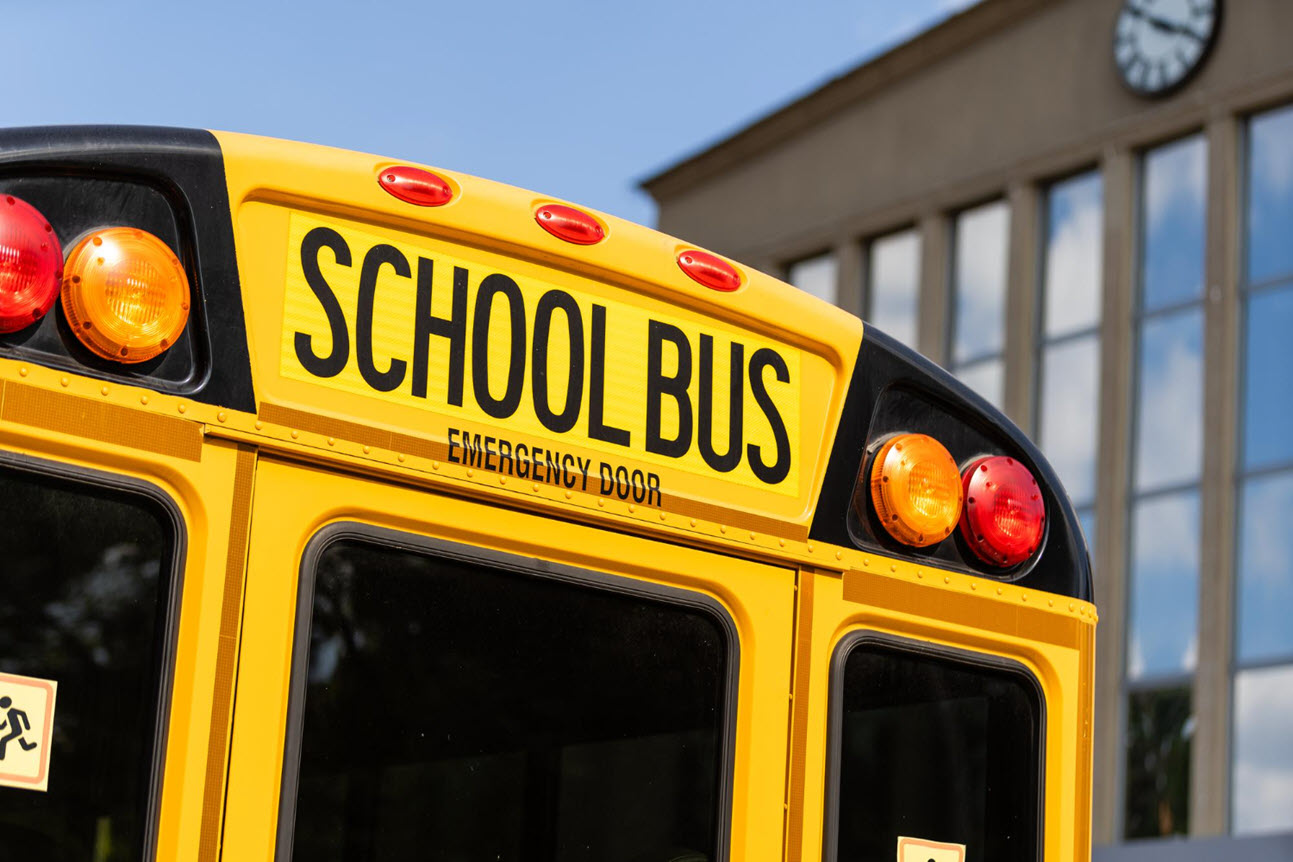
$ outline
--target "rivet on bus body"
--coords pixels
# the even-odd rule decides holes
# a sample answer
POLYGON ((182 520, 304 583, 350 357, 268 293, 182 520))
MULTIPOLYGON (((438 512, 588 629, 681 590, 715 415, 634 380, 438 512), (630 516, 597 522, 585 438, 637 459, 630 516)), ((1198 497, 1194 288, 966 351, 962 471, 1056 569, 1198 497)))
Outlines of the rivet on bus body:
POLYGON ((1021 601, 1023 602, 1027 602, 1028 598, 1027 594, 1022 594, 1021 597, 1021 601))
POLYGON ((330 446, 335 446, 335 438, 329 437, 327 440, 327 444, 330 446))
POLYGON ((944 579, 944 583, 946 584, 950 584, 950 577, 945 576, 944 579))
POLYGON ((598 506, 600 507, 604 507, 605 505, 605 500, 601 498, 599 498, 597 502, 598 506))
POLYGON ((219 422, 223 423, 227 421, 227 413, 222 411, 218 413, 217 418, 219 422))
POLYGON ((756 535, 753 531, 749 533, 749 538, 752 542, 756 540, 756 535))
MULTIPOLYGON (((371 450, 371 447, 367 445, 364 445, 362 450, 365 455, 370 454, 371 450)), ((258 425, 259 428, 259 422, 258 425)))
POLYGON ((63 376, 60 380, 61 385, 64 387, 68 387, 70 384, 70 380, 67 376, 63 376))
POLYGON ((466 472, 467 477, 469 478, 474 477, 474 469, 468 468, 466 472))
POLYGON ((1068 609, 1072 612, 1074 611, 1076 607, 1074 603, 1069 603, 1068 609))
POLYGON ((1001 595, 1004 593, 1003 592, 1002 588, 998 587, 996 591, 997 595, 1001 595))
POLYGON ((254 428, 259 431, 263 429, 263 423, 259 420, 254 423, 254 428))
POLYGON ((636 510, 636 508, 635 504, 629 504, 628 507, 628 511, 633 514, 636 510))
POLYGON ((403 453, 399 453, 398 455, 397 453, 397 460, 402 463, 405 461, 406 457, 403 453))
POLYGON ((665 512, 659 512, 659 517, 661 521, 665 521, 667 516, 665 512))
POLYGON ((184 414, 187 410, 187 405, 184 403, 180 403, 177 408, 179 413, 184 414))
POLYGON ((697 524, 697 520, 693 518, 689 521, 690 526, 694 528, 697 524))
MULTIPOLYGON (((890 568, 890 572, 892 573, 896 573, 896 565, 892 564, 891 564, 890 568)), ((919 572, 918 575, 919 577, 919 572)))
POLYGON ((106 385, 101 388, 101 395, 106 397, 109 393, 109 389, 106 385))
POLYGON ((568 490, 564 492, 564 495, 566 499, 571 499, 573 495, 571 491, 568 490))
POLYGON ((501 485, 506 485, 506 478, 504 477, 499 477, 500 486, 501 485))
POLYGON ((810 542, 807 546, 807 550, 810 554, 814 552, 814 547, 810 542))
POLYGON ((149 402, 149 397, 146 395, 142 395, 140 399, 141 405, 147 405, 149 402))
MULTIPOLYGON (((432 465, 433 470, 437 470, 438 471, 440 467, 440 462, 433 460, 432 465)), ((366 453, 369 447, 365 447, 365 451, 366 453)))
MULTIPOLYGON (((915 573, 918 579, 923 579, 923 571, 918 569, 915 573)), ((896 567, 891 566, 891 571, 895 571, 896 567)))
POLYGON ((539 485, 537 483, 533 483, 532 486, 532 492, 537 493, 538 493, 539 489, 539 485))
POLYGON ((864 557, 862 561, 864 567, 869 567, 870 563, 870 559, 868 557, 864 557))
POLYGON ((25 377, 29 375, 29 369, 26 366, 20 367, 19 372, 20 376, 25 377))
POLYGON ((837 560, 842 560, 842 551, 837 551, 835 555, 835 556, 837 560))
POLYGON ((972 591, 977 590, 977 583, 972 581, 971 581, 969 585, 972 591))
POLYGON ((727 530, 727 526, 725 525, 720 525, 720 532, 724 534, 726 534, 727 530))
POLYGON ((299 439, 299 430, 292 429, 290 435, 294 439, 299 439))
POLYGON ((779 538, 778 541, 780 547, 785 547, 786 542, 784 538, 779 538))

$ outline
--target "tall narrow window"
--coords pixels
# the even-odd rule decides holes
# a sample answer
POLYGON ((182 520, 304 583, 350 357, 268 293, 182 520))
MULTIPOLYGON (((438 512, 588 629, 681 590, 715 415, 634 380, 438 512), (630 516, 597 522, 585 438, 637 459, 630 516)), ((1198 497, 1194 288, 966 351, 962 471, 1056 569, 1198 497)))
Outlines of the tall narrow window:
POLYGON ((1005 201, 998 201, 961 212, 956 218, 954 232, 954 259, 952 285, 952 318, 949 370, 995 406, 1001 407, 1004 385, 1005 311, 1009 209, 1005 201))
POLYGON ((1293 711, 1293 629, 1287 612, 1293 605, 1293 540, 1287 526, 1293 514, 1293 379, 1288 372, 1293 363, 1293 246, 1288 239, 1293 230, 1293 106, 1254 117, 1248 130, 1247 249, 1243 297, 1245 312, 1245 382, 1242 401, 1236 617, 1233 736, 1232 831, 1245 834, 1293 829, 1293 738, 1287 729, 1293 711))
POLYGON ((838 266, 836 256, 830 252, 792 262, 787 268, 787 281, 793 285, 809 294, 832 304, 838 304, 838 266))
POLYGON ((1037 426, 1039 443, 1058 472, 1078 511, 1088 542, 1093 540, 1099 407, 1102 234, 1102 183, 1099 173, 1092 171, 1055 184, 1047 191, 1045 217, 1046 238, 1039 335, 1040 364, 1037 426))
POLYGON ((1123 833, 1127 839, 1188 833, 1190 748, 1193 734, 1192 686, 1197 654, 1197 601, 1199 577, 1200 475, 1202 466, 1204 241, 1206 213, 1206 146, 1201 136, 1193 136, 1146 152, 1141 169, 1139 284, 1136 320, 1137 358, 1131 488, 1130 556, 1126 666, 1126 759, 1123 833))
POLYGON ((864 316, 867 321, 905 345, 916 349, 917 339, 920 240, 918 233, 912 228, 874 239, 869 244, 866 310, 864 316))

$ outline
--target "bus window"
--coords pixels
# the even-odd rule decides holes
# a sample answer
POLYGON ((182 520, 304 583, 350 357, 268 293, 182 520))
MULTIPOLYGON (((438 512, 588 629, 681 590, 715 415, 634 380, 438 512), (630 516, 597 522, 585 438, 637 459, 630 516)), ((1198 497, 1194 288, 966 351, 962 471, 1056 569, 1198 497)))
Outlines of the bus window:
POLYGON ((1043 724, 1040 689, 1034 679, 1013 662, 862 633, 842 643, 833 668, 834 697, 832 739, 837 787, 834 807, 836 854, 828 857, 844 862, 889 862, 901 837, 914 836, 967 847, 965 858, 1019 862, 1038 859, 1041 801, 1039 785, 1043 724))
POLYGON ((20 771, 19 756, 39 757, 38 745, 48 745, 45 792, 32 792, 17 781, 0 789, 0 825, 4 858, 42 860, 151 859, 152 807, 171 601, 178 536, 175 519, 157 501, 137 492, 106 487, 96 474, 66 478, 0 463, 0 553, 4 559, 0 608, 0 738, 8 738, 0 772, 20 771), (13 712, 36 715, 33 690, 23 679, 56 682, 49 734, 13 712))
MULTIPOLYGON (((554 578, 480 556, 395 546, 367 536, 337 539, 305 565, 302 607, 310 610, 298 628, 297 700, 303 700, 293 848, 297 859, 378 859, 707 860, 721 858, 726 826, 725 763, 732 647, 722 616, 674 590, 649 593, 611 578, 591 580, 562 570, 554 578)), ((279 832, 290 842, 293 831, 285 825, 279 832)))

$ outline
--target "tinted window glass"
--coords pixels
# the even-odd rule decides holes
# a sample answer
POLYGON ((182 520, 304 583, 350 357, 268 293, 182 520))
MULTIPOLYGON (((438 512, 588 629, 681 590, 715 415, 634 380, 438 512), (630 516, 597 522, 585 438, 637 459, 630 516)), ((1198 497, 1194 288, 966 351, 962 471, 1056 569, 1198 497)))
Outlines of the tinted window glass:
POLYGON ((1055 185, 1048 191, 1043 303, 1044 317, 1043 336, 1047 338, 1062 336, 1097 326, 1100 318, 1103 252, 1102 215, 1102 181, 1098 172, 1091 172, 1055 185))
POLYGON ((1250 282, 1260 282, 1293 274, 1293 244, 1288 243, 1288 227, 1293 221, 1293 108, 1287 107, 1253 118, 1250 128, 1248 203, 1248 274, 1250 282))
POLYGON ((967 845, 967 859, 1034 860, 1038 858, 1042 716, 1037 685, 1020 671, 903 649, 865 639, 851 649, 844 664, 837 729, 839 748, 836 844, 839 862, 892 862, 900 835, 967 845))
POLYGON ((1196 631, 1199 566, 1199 544, 1194 538, 1199 530, 1199 493, 1192 490, 1148 499, 1134 504, 1132 522, 1132 553, 1130 583, 1129 633, 1127 647, 1127 677, 1134 680, 1194 671, 1198 645, 1196 631))
POLYGON ((792 263, 788 268, 787 280, 796 287, 818 298, 834 304, 838 302, 838 262, 832 252, 792 263))
POLYGON ((1243 452, 1245 465, 1251 469, 1293 461, 1293 376, 1287 372, 1293 365, 1293 343, 1287 335, 1293 330, 1293 287, 1280 287, 1250 294, 1247 312, 1246 370, 1243 422, 1243 452))
POLYGON ((868 288, 868 320, 880 329, 902 343, 915 349, 917 340, 920 238, 916 230, 907 230, 874 240, 870 246, 868 288))
POLYGON ((1246 670, 1236 674, 1234 688, 1234 722, 1232 826, 1236 833, 1282 832, 1293 829, 1293 741, 1289 732, 1289 717, 1293 712, 1293 665, 1246 670))
POLYGON ((953 277, 954 327, 952 350, 953 363, 958 364, 1001 351, 1004 347, 1004 319, 1006 289, 1009 210, 1006 202, 998 201, 958 214, 955 224, 953 277))
POLYGON ((1194 724, 1189 686, 1132 692, 1128 698, 1128 723, 1126 739, 1126 791, 1124 821, 1124 837, 1129 839, 1188 834, 1189 763, 1194 724))
POLYGON ((719 857, 721 784, 728 658, 726 636, 716 617, 693 607, 361 540, 343 540, 330 545, 319 559, 315 576, 296 809, 295 858, 313 860, 491 859, 498 860, 670 860, 690 852, 697 861, 719 857))
MULTIPOLYGON (((36 860, 137 860, 143 856, 147 832, 175 539, 171 520, 158 504, 146 498, 0 467, 0 552, 3 556, 4 597, 0 602, 0 672, 57 682, 57 693, 49 747, 48 792, 0 787, 0 857, 36 860)), ((0 716, 7 737, 16 718, 11 710, 33 711, 31 690, 0 683, 0 716)), ((38 745, 39 732, 9 739, 5 753, 12 764, 28 745, 38 745)))
POLYGON ((1194 136, 1153 150, 1146 154, 1143 165, 1142 259, 1143 309, 1150 311, 1200 298, 1203 292, 1206 207, 1206 145, 1202 137, 1194 136))

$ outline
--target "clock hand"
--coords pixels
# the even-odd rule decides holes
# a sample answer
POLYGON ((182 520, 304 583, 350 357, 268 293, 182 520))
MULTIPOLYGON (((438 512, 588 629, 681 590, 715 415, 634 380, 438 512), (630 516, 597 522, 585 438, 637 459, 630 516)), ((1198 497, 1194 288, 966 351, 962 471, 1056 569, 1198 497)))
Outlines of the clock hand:
POLYGON ((1134 5, 1129 5, 1126 10, 1132 15, 1140 18, 1158 30, 1169 33, 1183 35, 1200 42, 1206 41, 1205 37, 1186 25, 1167 19, 1134 5))

